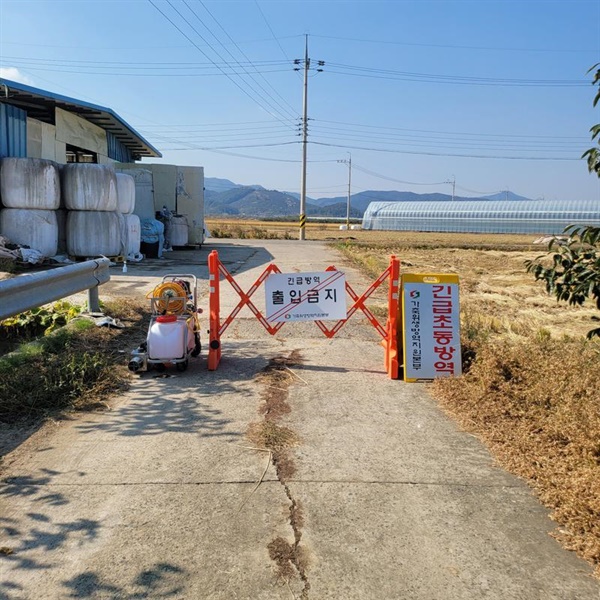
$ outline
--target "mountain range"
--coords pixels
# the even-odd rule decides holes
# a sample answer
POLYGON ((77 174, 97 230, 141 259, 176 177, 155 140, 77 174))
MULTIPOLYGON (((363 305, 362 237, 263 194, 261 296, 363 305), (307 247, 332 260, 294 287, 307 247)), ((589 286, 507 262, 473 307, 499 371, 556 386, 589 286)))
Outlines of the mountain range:
MULTIPOLYGON (((284 192, 276 190, 268 190, 259 185, 239 185, 227 179, 206 177, 205 182, 205 215, 210 216, 234 216, 254 218, 272 218, 298 216, 300 209, 300 199, 297 193, 284 192)), ((361 218, 367 207, 373 201, 401 202, 414 201, 452 201, 452 196, 440 193, 420 194, 403 191, 381 191, 371 190, 351 195, 350 217, 361 218)), ((306 198, 306 214, 310 217, 345 217, 347 210, 347 196, 328 198, 306 198)), ((508 191, 477 198, 455 197, 455 200, 526 200, 528 199, 508 191)))

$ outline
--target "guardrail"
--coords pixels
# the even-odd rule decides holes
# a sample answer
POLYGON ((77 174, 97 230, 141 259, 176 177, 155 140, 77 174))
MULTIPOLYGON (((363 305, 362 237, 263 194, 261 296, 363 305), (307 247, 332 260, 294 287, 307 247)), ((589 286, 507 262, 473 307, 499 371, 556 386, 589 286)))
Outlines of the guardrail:
POLYGON ((106 258, 100 258, 58 268, 48 271, 34 273, 20 276, 0 282, 0 320, 7 318, 31 309, 88 289, 88 311, 93 312, 100 312, 98 286, 110 280, 109 268, 110 260, 106 258))

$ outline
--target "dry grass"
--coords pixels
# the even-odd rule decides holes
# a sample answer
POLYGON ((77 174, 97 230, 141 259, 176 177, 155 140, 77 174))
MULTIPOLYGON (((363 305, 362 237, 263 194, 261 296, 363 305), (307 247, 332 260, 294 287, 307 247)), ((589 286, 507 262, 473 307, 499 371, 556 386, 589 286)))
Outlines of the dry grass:
MULTIPOLYGON (((592 306, 571 307, 560 304, 553 297, 546 295, 542 282, 536 282, 525 270, 524 261, 538 256, 544 252, 544 248, 524 249, 506 249, 515 248, 513 238, 503 236, 498 248, 493 249, 495 238, 488 238, 484 245, 491 249, 431 247, 413 248, 399 246, 395 244, 381 245, 343 244, 339 246, 349 259, 373 276, 382 272, 388 264, 390 254, 394 254, 401 260, 401 273, 457 273, 460 278, 460 295, 463 318, 463 327, 520 337, 535 335, 541 330, 547 331, 556 336, 583 336, 593 325, 591 318, 598 313, 592 306)), ((461 235, 460 243, 467 243, 461 235)))
POLYGON ((596 574, 600 573, 600 343, 588 343, 582 340, 530 340, 517 344, 496 341, 482 346, 468 373, 461 378, 434 381, 434 394, 443 406, 465 429, 478 435, 488 446, 504 467, 528 480, 543 502, 554 510, 553 518, 562 526, 557 535, 567 548, 574 550, 596 567, 596 574))

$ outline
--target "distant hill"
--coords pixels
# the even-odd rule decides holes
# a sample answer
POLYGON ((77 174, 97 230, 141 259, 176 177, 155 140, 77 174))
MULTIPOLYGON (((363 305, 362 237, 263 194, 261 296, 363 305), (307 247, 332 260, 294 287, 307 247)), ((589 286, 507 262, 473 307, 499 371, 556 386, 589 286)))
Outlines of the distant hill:
POLYGON ((492 195, 484 196, 480 199, 489 200, 501 200, 499 201, 506 200, 510 201, 521 200, 529 200, 531 199, 516 194, 512 192, 508 191, 503 191, 492 195))
POLYGON ((205 214, 210 215, 231 215, 256 218, 267 217, 298 216, 300 208, 300 203, 298 199, 288 194, 274 190, 257 189, 253 187, 237 187, 227 191, 205 195, 205 214))
POLYGON ((248 188, 259 189, 263 190, 266 189, 259 185, 245 185, 237 184, 227 179, 207 177, 205 177, 204 181, 204 185, 205 191, 208 190, 219 193, 228 191, 235 188, 248 188))
MULTIPOLYGON (((205 213, 210 216, 227 215, 255 218, 266 218, 297 216, 300 210, 300 194, 266 189, 259 185, 243 186, 227 179, 205 178, 205 213)), ((452 197, 448 194, 436 193, 420 194, 403 191, 382 191, 370 190, 351 195, 351 217, 360 218, 370 203, 375 201, 392 202, 427 201, 451 201, 452 197)), ((314 199, 306 197, 306 212, 308 216, 335 217, 345 217, 347 210, 347 196, 314 199)), ((455 201, 480 200, 529 200, 511 192, 500 192, 493 195, 476 198, 455 197, 455 201)))

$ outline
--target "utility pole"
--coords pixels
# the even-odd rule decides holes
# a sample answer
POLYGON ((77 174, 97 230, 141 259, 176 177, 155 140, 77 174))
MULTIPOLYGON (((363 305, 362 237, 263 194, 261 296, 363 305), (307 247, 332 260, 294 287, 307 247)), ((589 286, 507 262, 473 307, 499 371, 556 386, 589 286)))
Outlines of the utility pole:
MULTIPOLYGON (((310 68, 310 59, 308 56, 308 36, 306 33, 305 38, 305 56, 303 62, 304 75, 303 86, 303 106, 302 129, 302 165, 301 186, 300 205, 299 228, 299 240, 305 240, 306 213, 306 185, 307 163, 307 148, 308 126, 308 119, 307 115, 308 107, 308 72, 310 68)), ((293 64, 301 65, 301 59, 296 59, 293 64)), ((317 61, 320 67, 324 65, 324 61, 317 61)), ((317 72, 322 72, 323 69, 317 69, 317 72)), ((301 69, 296 68, 297 71, 301 69)))
POLYGON ((444 183, 452 184, 452 201, 456 200, 455 199, 455 186, 456 182, 454 174, 452 177, 452 180, 446 180, 444 183))
POLYGON ((348 151, 349 157, 348 159, 341 159, 336 162, 340 163, 347 164, 349 169, 348 176, 348 188, 347 203, 346 224, 348 231, 350 228, 350 221, 351 199, 351 164, 352 166, 351 153, 348 151))

